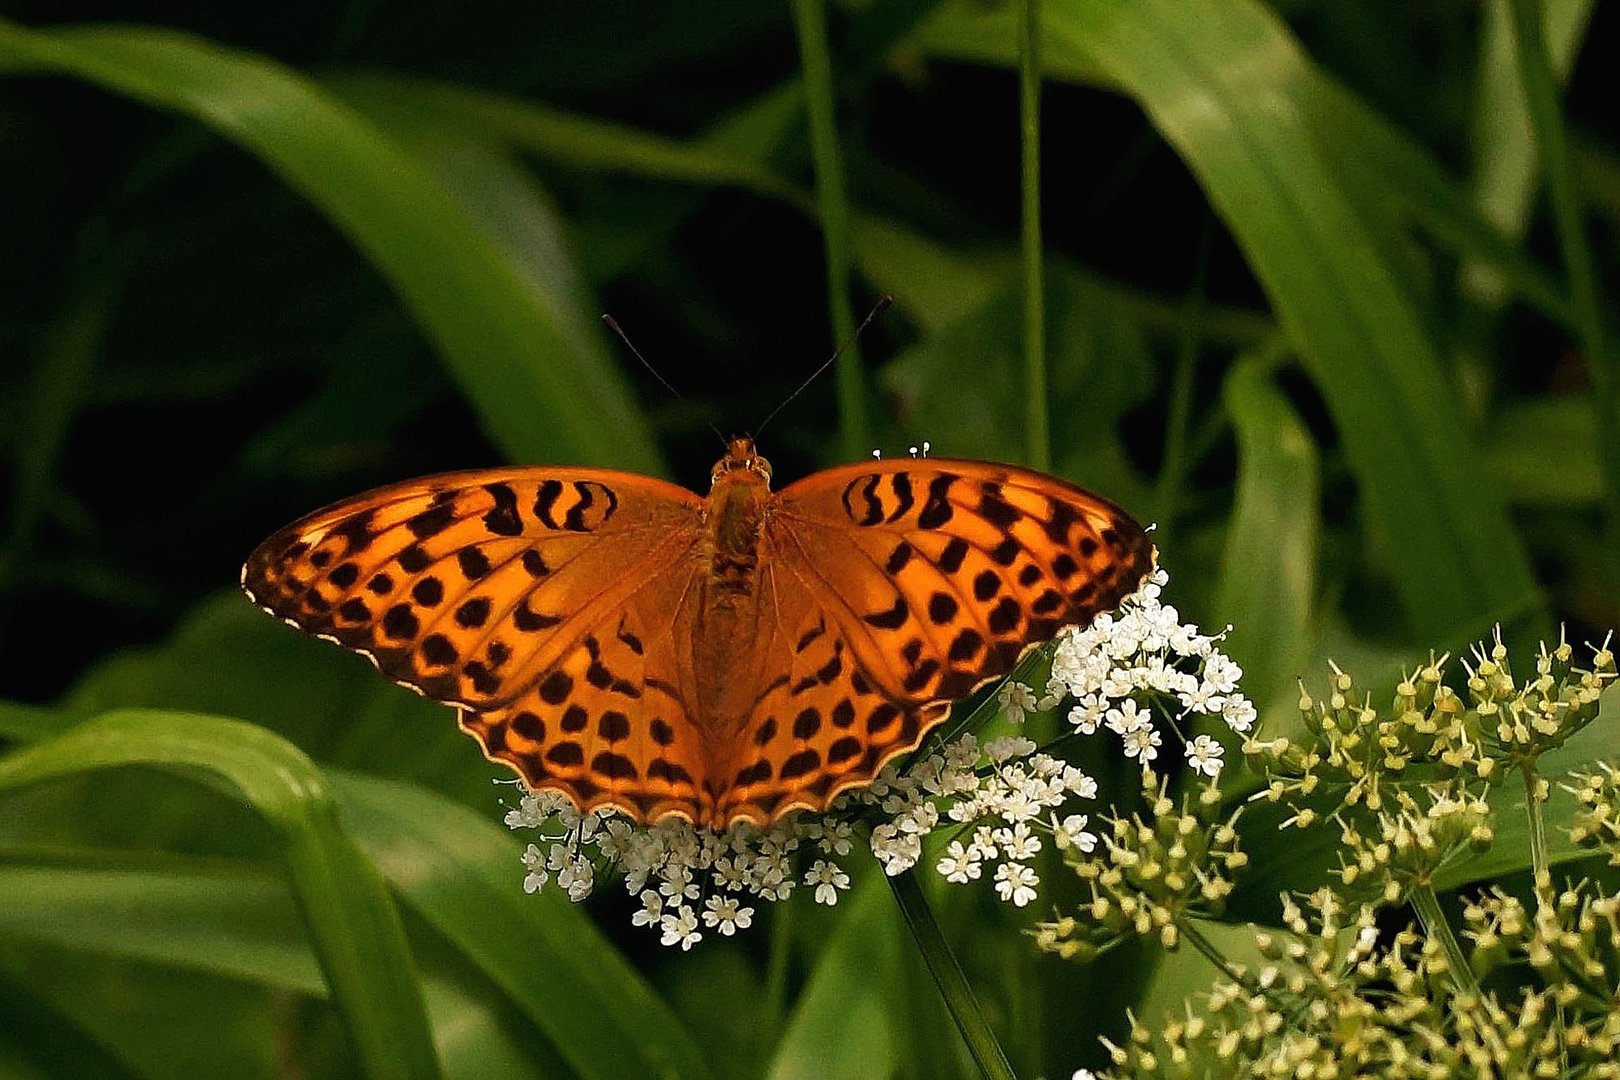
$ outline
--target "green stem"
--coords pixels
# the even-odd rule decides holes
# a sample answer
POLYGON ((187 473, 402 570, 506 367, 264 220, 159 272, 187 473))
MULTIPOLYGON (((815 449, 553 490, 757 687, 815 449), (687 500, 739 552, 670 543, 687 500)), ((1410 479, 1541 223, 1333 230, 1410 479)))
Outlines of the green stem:
POLYGON ((1620 581, 1620 461, 1620 436, 1615 435, 1615 425, 1620 422, 1620 379, 1605 348, 1596 276, 1571 165, 1556 80, 1544 35, 1544 6, 1541 0, 1510 0, 1514 27, 1517 64, 1542 164, 1568 281, 1576 333, 1591 370, 1602 487, 1608 566, 1613 581, 1620 581))
POLYGON ((850 301, 850 228, 847 197, 835 115, 835 102, 824 0, 795 0, 793 5, 805 88, 819 212, 824 241, 829 301, 835 344, 844 346, 836 367, 842 453, 846 461, 862 458, 870 448, 866 416, 863 370, 858 344, 853 340, 855 323, 850 301))
POLYGON ((1452 984, 1458 994, 1478 995, 1480 988, 1476 977, 1461 946, 1445 916, 1438 897, 1431 884, 1424 884, 1414 888, 1410 895, 1411 902, 1430 939, 1439 941, 1446 954, 1452 984))
POLYGON ((913 870, 887 877, 901 911, 939 992, 981 1073, 988 1080, 1016 1080, 1012 1067, 983 1014, 960 966, 942 934, 913 870))
POLYGON ((1526 792, 1526 811, 1528 819, 1528 836, 1534 883, 1538 894, 1551 887, 1550 866, 1547 849, 1545 822, 1538 790, 1540 783, 1540 777, 1533 763, 1525 762, 1520 766, 1526 792))
POLYGON ((1179 926, 1180 935, 1190 943, 1226 977, 1252 994, 1263 993, 1257 983, 1250 977, 1235 967, 1196 927, 1191 919, 1185 919, 1179 926))
POLYGON ((1024 297, 1025 409, 1029 464, 1038 469, 1049 470, 1051 466, 1047 376, 1043 261, 1040 192, 1040 132, 1039 117, 1041 78, 1040 57, 1039 0, 1022 0, 1018 32, 1022 164, 1022 250, 1024 297))

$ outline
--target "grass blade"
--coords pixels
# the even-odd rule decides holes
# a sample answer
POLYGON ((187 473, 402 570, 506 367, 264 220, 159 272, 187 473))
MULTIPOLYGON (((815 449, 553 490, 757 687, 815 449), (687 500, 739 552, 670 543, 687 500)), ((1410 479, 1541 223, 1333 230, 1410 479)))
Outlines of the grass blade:
POLYGON ((153 765, 200 770, 212 781, 230 787, 274 829, 280 839, 290 881, 329 986, 357 1056, 369 1077, 437 1077, 439 1073, 415 967, 397 914, 378 873, 339 828, 335 805, 319 770, 293 745, 252 725, 217 717, 165 711, 131 709, 104 714, 55 738, 14 752, 0 761, 0 790, 120 765, 153 765))
POLYGON ((579 1076, 607 1079, 629 1076, 706 1078, 712 1075, 700 1052, 666 1005, 579 908, 552 891, 530 896, 522 891, 521 845, 509 831, 454 803, 413 787, 354 774, 334 773, 332 780, 346 828, 406 901, 518 1004, 579 1076))
POLYGON ((0 20, 0 72, 68 74, 151 105, 186 114, 253 153, 330 218, 392 285, 437 347, 492 436, 515 461, 571 459, 657 472, 661 463, 645 423, 633 406, 618 372, 594 353, 581 351, 523 276, 419 162, 320 87, 269 61, 175 32, 134 28, 31 30, 0 20))

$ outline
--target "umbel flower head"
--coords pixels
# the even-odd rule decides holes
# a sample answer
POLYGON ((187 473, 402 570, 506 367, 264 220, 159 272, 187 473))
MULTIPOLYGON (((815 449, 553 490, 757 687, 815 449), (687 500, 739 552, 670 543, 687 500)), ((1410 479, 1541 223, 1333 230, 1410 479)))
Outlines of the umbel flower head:
MULTIPOLYGON (((1499 637, 1470 654, 1462 693, 1446 686, 1444 656, 1405 676, 1388 709, 1378 709, 1337 666, 1320 697, 1302 689, 1305 736, 1246 739, 1244 763, 1264 784, 1253 798, 1290 807, 1282 827, 1338 836, 1339 868, 1305 895, 1285 896, 1280 928, 1253 928, 1260 963, 1245 965, 1223 958, 1198 928, 1220 905, 1172 888, 1166 868, 1193 859, 1218 814, 1200 811, 1188 795, 1175 805, 1162 798, 1149 815, 1114 820, 1113 843, 1104 851, 1069 860, 1084 880, 1106 883, 1091 906, 1040 928, 1040 944, 1063 955, 1084 958, 1126 937, 1157 934, 1166 947, 1190 939, 1219 971, 1207 993, 1187 1001, 1183 1017, 1131 1025, 1127 1038, 1105 1044, 1111 1066, 1097 1080, 1158 1077, 1372 1077, 1423 1080, 1475 1077, 1616 1078, 1620 1070, 1620 895, 1587 881, 1554 885, 1544 835, 1548 784, 1540 757, 1577 736, 1597 716, 1598 696, 1614 680, 1615 660, 1605 640, 1583 668, 1566 642, 1540 648, 1533 678, 1518 683, 1499 637), (1514 853, 1536 871, 1514 891, 1498 883, 1461 892, 1460 934, 1435 888, 1442 869, 1501 843, 1488 789, 1510 776, 1524 783, 1527 849, 1514 853), (1173 851, 1169 837, 1193 838, 1173 851)), ((1600 762, 1563 780, 1578 805, 1566 831, 1572 842, 1605 852, 1620 866, 1620 769, 1600 762)))
POLYGON ((1224 745, 1207 731, 1185 738, 1185 726, 1203 716, 1238 734, 1252 727, 1256 711, 1238 687, 1241 671, 1218 647, 1220 641, 1181 621, 1175 609, 1159 602, 1168 577, 1157 569, 1115 612, 1057 640, 1048 686, 1041 692, 1013 678, 1004 682, 992 700, 1012 732, 989 739, 950 726, 865 788, 844 793, 825 814, 796 814, 763 829, 744 823, 719 833, 673 819, 645 827, 607 810, 580 815, 564 797, 548 792, 526 792, 505 818, 509 827, 532 835, 523 857, 526 891, 553 889, 581 901, 603 880, 619 879, 640 904, 631 921, 656 933, 663 944, 689 949, 710 932, 729 936, 752 926, 759 904, 785 900, 799 888, 810 889, 816 902, 834 906, 851 884, 848 861, 864 846, 890 876, 924 864, 955 885, 979 884, 1018 909, 1037 901, 1041 883, 1034 859, 1050 843, 1070 852, 1091 853, 1099 843, 1086 808, 1098 795, 1098 784, 1079 767, 1018 732, 1030 713, 1064 709, 1071 735, 1117 737, 1120 751, 1141 766, 1147 778, 1164 750, 1179 743, 1187 763, 1209 779, 1221 773, 1224 745))

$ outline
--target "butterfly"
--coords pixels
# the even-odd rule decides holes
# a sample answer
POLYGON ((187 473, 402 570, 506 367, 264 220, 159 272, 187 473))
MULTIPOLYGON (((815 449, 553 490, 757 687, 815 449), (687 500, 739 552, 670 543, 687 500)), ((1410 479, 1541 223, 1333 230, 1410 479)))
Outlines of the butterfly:
POLYGON ((952 702, 1011 670, 1028 649, 1117 605, 1150 571, 1154 551, 1145 531, 1116 505, 1058 479, 1011 465, 935 458, 869 461, 819 471, 772 494, 770 464, 740 437, 714 467, 708 498, 658 479, 618 471, 539 467, 457 472, 398 483, 334 504, 278 531, 251 553, 241 578, 250 599, 289 624, 366 656, 390 679, 459 710, 459 726, 533 788, 561 791, 583 811, 610 806, 646 824, 674 815, 716 830, 744 820, 763 826, 796 809, 821 811, 843 790, 865 784, 947 717, 952 702))

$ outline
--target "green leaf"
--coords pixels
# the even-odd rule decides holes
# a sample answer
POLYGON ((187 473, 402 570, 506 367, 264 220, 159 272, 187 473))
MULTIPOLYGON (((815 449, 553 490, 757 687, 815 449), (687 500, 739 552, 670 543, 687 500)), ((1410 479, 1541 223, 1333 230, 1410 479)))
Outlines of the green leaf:
POLYGON ((28 29, 0 20, 0 72, 70 74, 117 93, 192 117, 256 155, 330 218, 392 285, 438 347, 493 438, 517 461, 544 461, 562 457, 657 472, 661 465, 650 434, 627 395, 623 380, 595 345, 585 344, 558 322, 559 299, 545 294, 553 283, 525 277, 420 162, 318 86, 267 60, 170 31, 126 28, 28 29))
MULTIPOLYGON (((1389 259, 1406 241, 1357 200, 1378 163, 1355 160, 1362 147, 1339 141, 1348 97, 1313 67, 1283 25, 1256 3, 1206 0, 1101 0, 1090 4, 1047 8, 1043 47, 1052 62, 1095 66, 1139 101, 1158 130, 1187 162, 1241 247, 1327 402, 1364 496, 1364 516, 1384 544, 1408 621, 1421 637, 1436 638, 1459 623, 1522 611, 1538 594, 1498 492, 1487 483, 1464 430, 1417 300, 1405 290, 1404 271, 1389 259)), ((964 15, 970 28, 986 33, 983 20, 964 15)))
POLYGON ((572 1068, 584 1077, 709 1077, 703 1057, 671 1012, 582 911, 552 890, 529 896, 522 891, 522 846, 510 831, 449 801, 408 786, 342 772, 332 778, 346 828, 408 904, 510 996, 544 1033, 572 1068))
POLYGON ((126 710, 105 714, 52 739, 20 750, 0 760, 0 791, 113 766, 150 765, 200 770, 209 781, 236 791, 279 835, 291 885, 357 1056, 369 1076, 435 1076, 439 1074, 417 976, 397 914, 375 869, 339 829, 335 807, 321 774, 301 752, 277 736, 238 721, 209 716, 152 710, 126 710))
POLYGON ((0 892, 8 898, 0 908, 0 934, 59 947, 175 966, 259 983, 272 988, 320 997, 327 991, 285 880, 256 866, 225 866, 212 861, 163 859, 146 866, 97 867, 94 861, 111 861, 103 852, 79 852, 81 865, 0 865, 0 892))
MULTIPOLYGON (((63 1024, 50 1034, 51 1042, 33 1048, 45 1063, 44 1077, 138 1076, 152 1080, 195 1080, 199 1077, 229 1076, 236 1080, 277 1080, 287 1074, 277 1068, 277 1029, 288 1017, 290 1000, 255 986, 196 971, 9 940, 0 950, 0 1032, 8 1033, 32 1020, 38 1036, 45 1036, 40 1012, 48 1008, 63 1024), (34 1001, 33 1017, 14 1015, 4 987, 9 983, 34 1001), (97 1068, 98 1060, 116 1059, 120 1068, 97 1068)), ((327 1056, 333 1067, 355 1072, 355 1061, 338 1051, 327 1056)))
POLYGON ((895 1030, 891 1005, 902 991, 898 965, 903 937, 886 883, 873 875, 838 906, 848 908, 835 935, 827 940, 795 1008, 767 1075, 772 1080, 813 1080, 820 1077, 891 1076, 900 1065, 904 1033, 895 1030))
POLYGON ((1486 461, 1493 476, 1514 503, 1543 506, 1592 506, 1601 498, 1601 478, 1595 449, 1597 440, 1594 411, 1588 397, 1545 397, 1509 403, 1492 421, 1487 432, 1486 461))
POLYGON ((1262 708, 1288 692, 1312 648, 1318 535, 1320 531, 1318 458, 1312 435, 1261 366, 1249 360, 1233 367, 1227 377, 1223 396, 1237 436, 1239 463, 1235 503, 1227 530, 1214 611, 1234 627, 1223 648, 1242 664, 1245 691, 1262 708))

